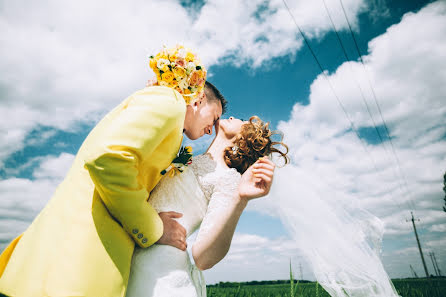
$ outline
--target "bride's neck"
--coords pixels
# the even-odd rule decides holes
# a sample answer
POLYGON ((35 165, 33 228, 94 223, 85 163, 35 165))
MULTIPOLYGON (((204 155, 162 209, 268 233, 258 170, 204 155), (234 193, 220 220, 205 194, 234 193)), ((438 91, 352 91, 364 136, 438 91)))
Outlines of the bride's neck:
POLYGON ((222 136, 217 135, 209 147, 206 153, 210 154, 213 160, 218 163, 222 165, 227 167, 227 166, 224 160, 224 152, 225 148, 232 145, 233 144, 232 140, 230 140, 222 136))

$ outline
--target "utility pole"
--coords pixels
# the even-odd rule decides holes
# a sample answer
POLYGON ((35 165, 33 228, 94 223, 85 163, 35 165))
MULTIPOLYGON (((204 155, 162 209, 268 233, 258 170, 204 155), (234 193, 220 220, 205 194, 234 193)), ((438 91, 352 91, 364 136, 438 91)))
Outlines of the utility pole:
MULTIPOLYGON (((425 261, 422 250, 419 240, 415 224, 415 221, 412 210, 411 212, 411 216, 412 216, 411 220, 413 225, 414 231, 418 246, 422 261, 423 265, 426 275, 427 278, 429 278, 429 275, 425 261)), ((419 221, 419 220, 420 219, 416 220, 419 221)), ((407 219, 406 221, 408 222, 407 219)))
POLYGON ((411 264, 410 267, 410 268, 415 278, 418 278, 418 276, 412 266, 411 264))
POLYGON ((438 272, 438 276, 441 276, 441 272, 436 259, 435 254, 433 251, 432 254, 435 264, 436 267, 438 272))
POLYGON ((431 259, 434 269, 436 276, 440 276, 438 274, 437 268, 435 264, 432 252, 429 252, 429 255, 431 259))

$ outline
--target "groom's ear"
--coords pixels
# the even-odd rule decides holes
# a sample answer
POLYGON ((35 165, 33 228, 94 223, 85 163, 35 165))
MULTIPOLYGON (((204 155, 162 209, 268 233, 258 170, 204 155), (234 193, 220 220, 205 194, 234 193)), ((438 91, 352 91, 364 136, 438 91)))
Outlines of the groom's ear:
POLYGON ((199 107, 202 103, 203 105, 203 98, 201 98, 199 99, 194 102, 194 106, 197 107, 199 107))
POLYGON ((195 102, 196 103, 194 103, 196 107, 197 105, 197 107, 203 104, 207 101, 206 92, 203 92, 195 102))

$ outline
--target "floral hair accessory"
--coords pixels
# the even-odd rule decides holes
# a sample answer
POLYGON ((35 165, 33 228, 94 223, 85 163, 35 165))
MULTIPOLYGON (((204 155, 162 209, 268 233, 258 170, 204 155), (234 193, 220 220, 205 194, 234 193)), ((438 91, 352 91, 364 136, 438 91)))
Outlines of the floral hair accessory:
POLYGON ((167 173, 168 176, 172 177, 179 173, 182 173, 186 168, 186 167, 192 163, 192 149, 189 145, 185 147, 181 147, 181 148, 178 153, 176 158, 172 161, 172 163, 169 167, 162 171, 161 172, 162 175, 165 175, 167 173))
POLYGON ((168 49, 165 46, 162 51, 155 56, 150 56, 149 61, 150 68, 155 72, 157 80, 156 85, 165 86, 175 89, 182 95, 187 105, 188 104, 192 104, 199 96, 203 91, 206 79, 207 72, 196 55, 193 52, 181 45, 177 45, 176 47, 168 49))

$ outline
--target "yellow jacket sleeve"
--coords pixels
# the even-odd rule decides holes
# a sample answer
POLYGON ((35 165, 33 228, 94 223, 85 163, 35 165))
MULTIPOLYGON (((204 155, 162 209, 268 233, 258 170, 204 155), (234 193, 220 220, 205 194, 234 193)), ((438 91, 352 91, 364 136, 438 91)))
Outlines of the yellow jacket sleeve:
POLYGON ((147 190, 138 179, 141 161, 144 157, 149 156, 168 134, 174 129, 178 129, 178 125, 183 125, 185 114, 185 104, 176 92, 170 90, 153 94, 136 93, 125 108, 113 121, 106 131, 103 136, 99 137, 97 143, 93 149, 96 153, 92 157, 85 161, 85 165, 99 194, 112 216, 120 222, 125 230, 133 237, 135 242, 141 247, 148 247, 157 241, 163 234, 163 224, 155 209, 147 201, 149 194, 147 190))

